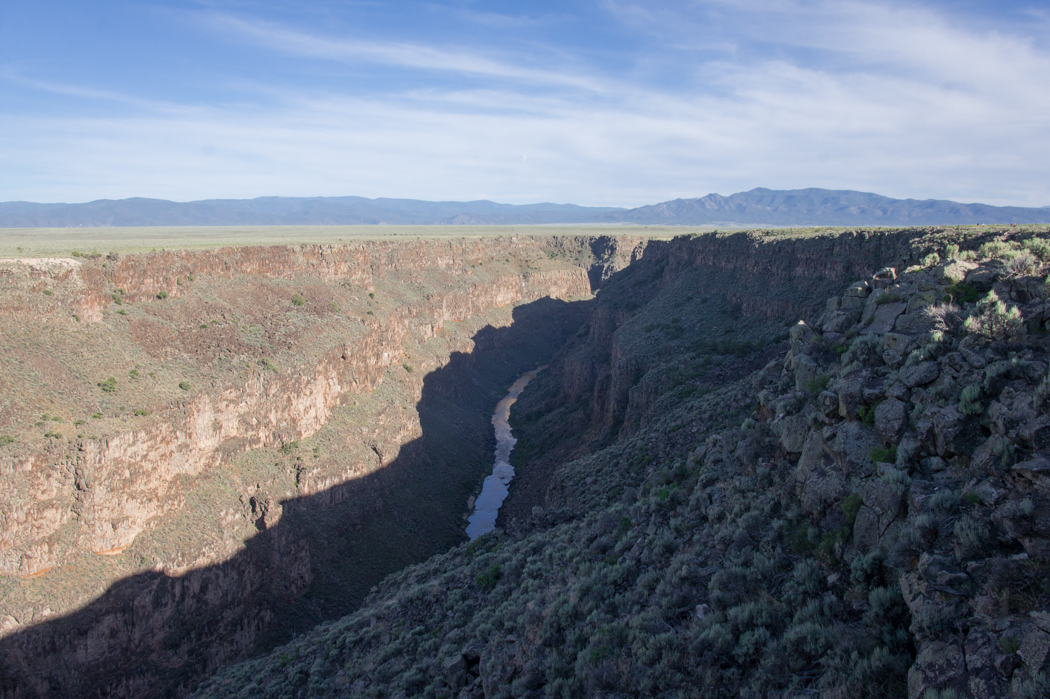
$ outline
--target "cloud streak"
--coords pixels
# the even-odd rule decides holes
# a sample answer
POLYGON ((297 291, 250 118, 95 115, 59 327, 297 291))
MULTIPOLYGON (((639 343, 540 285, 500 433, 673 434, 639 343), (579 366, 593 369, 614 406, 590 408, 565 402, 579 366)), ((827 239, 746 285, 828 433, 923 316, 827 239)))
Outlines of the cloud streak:
MULTIPOLYGON (((1040 206, 1050 202, 1050 129, 1043 115, 1050 107, 1050 55, 1027 35, 978 30, 930 9, 856 2, 803 5, 785 1, 652 6, 607 5, 607 11, 635 37, 627 70, 603 65, 582 49, 562 61, 565 47, 522 62, 510 41, 498 58, 478 48, 450 49, 447 45, 332 38, 255 20, 209 14, 211 25, 272 52, 318 63, 382 65, 394 71, 455 74, 457 82, 411 81, 396 89, 362 91, 315 84, 290 85, 249 77, 235 82, 238 102, 185 111, 132 98, 136 113, 97 118, 6 114, 0 137, 0 183, 13 199, 72 200, 139 195, 179 199, 258 196, 267 194, 392 196, 431 199, 492 199, 514 203, 548 201, 630 206, 718 191, 724 195, 758 186, 851 188, 897 196, 1040 206)), ((23 81, 23 86, 85 99, 124 98, 107 92, 23 81)))

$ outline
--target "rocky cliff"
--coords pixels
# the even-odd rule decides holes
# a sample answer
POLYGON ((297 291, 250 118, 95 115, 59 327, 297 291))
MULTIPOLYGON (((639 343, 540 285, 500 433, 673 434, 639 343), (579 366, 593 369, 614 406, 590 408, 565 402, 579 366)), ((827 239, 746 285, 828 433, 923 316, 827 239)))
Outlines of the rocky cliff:
POLYGON ((504 529, 385 579, 358 611, 248 663, 226 669, 199 690, 198 696, 717 696, 942 697, 1045 696, 1049 688, 1046 483, 1048 367, 1046 287, 1050 230, 1022 228, 880 232, 809 238, 703 237, 651 244, 640 262, 609 278, 590 319, 516 405, 512 418, 520 483, 533 493, 505 514, 504 529))
POLYGON ((353 604, 382 575, 456 541, 459 515, 484 463, 484 422, 433 409, 457 378, 473 382, 462 407, 482 416, 504 381, 548 354, 583 317, 545 299, 589 296, 593 271, 625 265, 641 241, 508 237, 492 239, 230 249, 16 261, 0 263, 3 360, 0 465, 0 566, 4 696, 176 694, 219 663, 246 653, 274 633, 272 620, 306 591, 314 591, 299 626, 353 604), (426 512, 446 523, 402 522, 399 549, 355 572, 331 573, 370 554, 347 554, 316 528, 336 523, 367 544, 385 531, 360 532, 391 513, 422 519, 426 512), (397 507, 397 494, 421 478, 448 479, 428 507, 397 507))

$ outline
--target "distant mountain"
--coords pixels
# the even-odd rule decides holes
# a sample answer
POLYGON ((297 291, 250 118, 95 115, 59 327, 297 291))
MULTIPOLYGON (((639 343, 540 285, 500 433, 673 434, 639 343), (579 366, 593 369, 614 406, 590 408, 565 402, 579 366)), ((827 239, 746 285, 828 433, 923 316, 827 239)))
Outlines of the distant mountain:
POLYGON ((485 200, 465 202, 430 202, 422 200, 351 197, 265 197, 248 200, 216 199, 180 203, 156 199, 101 200, 80 204, 0 203, 0 228, 31 227, 290 225, 511 225, 573 223, 613 223, 667 225, 760 225, 783 226, 828 225, 880 225, 884 226, 1031 223, 1050 223, 1050 208, 999 207, 982 204, 964 204, 946 200, 900 200, 863 192, 816 189, 776 190, 760 188, 727 196, 712 194, 699 198, 674 200, 632 209, 545 203, 524 205, 502 204, 485 200))
POLYGON ((821 225, 879 225, 883 226, 946 225, 989 223, 1050 223, 1050 208, 999 207, 982 204, 964 204, 946 200, 894 199, 874 194, 845 190, 806 189, 794 190, 775 190, 757 188, 726 197, 716 194, 694 199, 678 199, 622 212, 612 212, 601 216, 602 220, 643 224, 692 225, 720 223, 777 225, 782 226, 821 225))
POLYGON ((100 200, 79 204, 42 204, 26 202, 0 203, 0 227, 87 227, 277 225, 375 225, 384 224, 419 225, 536 224, 594 222, 599 215, 624 210, 607 207, 585 207, 545 203, 525 205, 502 204, 484 200, 467 202, 433 202, 405 199, 371 199, 360 197, 263 197, 249 200, 205 200, 180 203, 156 199, 136 198, 120 200, 100 200))

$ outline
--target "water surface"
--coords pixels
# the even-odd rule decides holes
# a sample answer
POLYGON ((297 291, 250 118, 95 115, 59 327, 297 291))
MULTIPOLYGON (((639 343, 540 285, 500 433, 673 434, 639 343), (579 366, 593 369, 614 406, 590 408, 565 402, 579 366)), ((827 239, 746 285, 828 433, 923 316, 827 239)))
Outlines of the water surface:
POLYGON ((517 440, 513 437, 509 423, 510 410, 526 386, 544 367, 523 374, 510 388, 506 396, 497 403, 492 419, 496 438, 495 459, 492 474, 485 478, 481 492, 475 503, 474 513, 469 518, 466 532, 470 540, 494 530, 499 508, 507 496, 510 483, 515 473, 513 466, 509 463, 510 454, 517 440))

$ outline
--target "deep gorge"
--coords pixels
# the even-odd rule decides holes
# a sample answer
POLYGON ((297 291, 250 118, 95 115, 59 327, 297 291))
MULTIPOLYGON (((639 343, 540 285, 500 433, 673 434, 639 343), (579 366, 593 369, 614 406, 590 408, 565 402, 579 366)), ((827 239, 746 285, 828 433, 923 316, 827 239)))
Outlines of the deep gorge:
MULTIPOLYGON (((25 430, 0 456, 0 475, 15 498, 5 505, 0 553, 6 620, 0 644, 2 696, 180 696, 224 665, 276 647, 272 655, 225 670, 199 690, 202 696, 456 695, 487 696, 600 695, 628 682, 609 651, 638 631, 665 645, 667 630, 698 624, 701 605, 719 611, 733 585, 735 546, 747 549, 750 524, 697 524, 691 506, 702 496, 709 512, 722 511, 710 488, 755 489, 755 501, 792 489, 773 468, 797 451, 793 440, 774 448, 759 437, 782 408, 767 404, 786 351, 827 363, 832 349, 802 344, 798 320, 825 329, 835 310, 827 300, 886 266, 902 271, 956 239, 975 249, 1002 233, 911 229, 816 233, 713 234, 662 241, 538 237, 464 241, 170 253, 87 263, 3 266, 3 314, 44 318, 38 327, 9 329, 8 346, 27 337, 38 346, 74 337, 89 351, 104 344, 84 328, 114 326, 137 351, 103 361, 69 402, 103 409, 107 436, 28 439, 33 422, 10 417, 28 406, 5 403, 3 431, 25 430), (545 628, 533 608, 597 610, 597 600, 556 592, 595 575, 594 560, 619 567, 629 558, 653 608, 680 610, 622 627, 606 624, 581 652, 576 679, 566 679, 555 648, 570 643, 571 629, 545 628), (518 374, 550 361, 513 409, 516 477, 494 533, 464 545, 465 506, 491 465, 491 408, 518 374), (160 386, 145 392, 138 427, 128 405, 109 404, 96 386, 119 360, 125 366, 117 391, 147 375, 160 386), (67 576, 92 577, 110 559, 131 569, 95 596, 67 576), (714 532, 706 547, 726 554, 694 553, 668 561, 690 532, 714 532), (511 617, 500 621, 486 595, 505 586, 511 617), (39 608, 46 590, 70 604, 66 611, 39 608), (460 617, 469 606, 486 619, 469 634, 460 617), (209 386, 194 397, 175 385, 178 372, 188 386, 209 386), (678 578, 660 588, 652 565, 678 578), (142 466, 154 452, 161 455, 153 474, 142 466), (384 646, 398 657, 379 661, 384 646)), ((789 512, 790 526, 842 527, 832 514, 789 512)), ((635 693, 669 692, 674 680, 639 674, 635 693)), ((791 366, 792 387, 798 372, 800 406, 816 373, 791 366)), ((815 564, 831 570, 849 552, 842 547, 815 564)), ((795 573, 811 559, 795 552, 795 573)))

